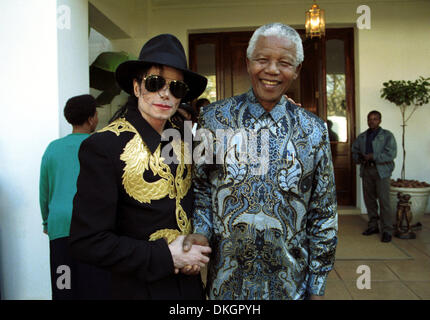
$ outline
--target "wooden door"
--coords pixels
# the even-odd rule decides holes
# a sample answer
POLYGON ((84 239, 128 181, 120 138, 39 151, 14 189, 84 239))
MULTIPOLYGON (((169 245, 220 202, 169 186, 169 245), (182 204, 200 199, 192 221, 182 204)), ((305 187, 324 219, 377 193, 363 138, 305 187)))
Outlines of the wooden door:
POLYGON ((327 30, 327 34, 325 44, 325 78, 326 82, 325 86, 324 103, 324 108, 326 115, 324 119, 327 121, 331 134, 331 146, 335 171, 337 198, 339 205, 355 205, 356 201, 356 168, 352 160, 351 150, 352 142, 355 137, 355 102, 353 32, 352 28, 340 29, 327 30))
POLYGON ((323 80, 321 76, 323 67, 322 62, 322 46, 323 42, 315 39, 309 39, 307 40, 303 40, 303 46, 305 59, 302 64, 302 68, 297 83, 299 83, 299 88, 295 90, 299 92, 295 95, 299 96, 298 100, 294 100, 300 102, 304 108, 324 119, 324 114, 323 101, 321 92, 323 87, 323 80))
MULTIPOLYGON (((353 31, 351 27, 344 29, 327 29, 325 39, 303 39, 305 59, 303 63, 299 80, 300 84, 300 100, 304 108, 314 113, 326 121, 328 126, 333 160, 338 204, 342 206, 356 206, 356 190, 355 167, 352 161, 351 150, 352 141, 355 137, 354 126, 355 103, 354 84, 353 31)), ((302 38, 305 31, 301 31, 302 38)))
MULTIPOLYGON (((297 102, 301 103, 303 107, 314 113, 326 121, 330 120, 333 124, 331 128, 331 144, 335 174, 338 205, 355 206, 356 202, 355 177, 355 167, 352 163, 350 148, 351 142, 355 135, 354 128, 354 87, 353 28, 349 29, 328 29, 326 38, 319 40, 303 40, 305 56, 300 75, 286 93, 297 102)), ((250 88, 251 84, 246 66, 246 49, 253 32, 225 32, 227 33, 191 34, 189 38, 190 68, 207 76, 216 76, 216 90, 212 88, 216 95, 212 102, 246 92, 250 88), (210 73, 205 73, 206 67, 199 67, 208 58, 198 54, 199 46, 210 44, 214 47, 211 55, 215 64, 210 73)), ((304 31, 299 30, 303 36, 304 31)))
POLYGON ((227 98, 248 91, 251 85, 247 71, 246 64, 246 49, 250 38, 253 32, 230 32, 227 33, 191 34, 189 42, 190 68, 195 71, 201 70, 205 76, 212 76, 215 69, 216 71, 216 100, 227 98), (213 45, 213 52, 208 53, 204 56, 198 54, 199 48, 209 45, 213 45), (211 68, 205 67, 209 61, 208 56, 214 56, 215 65, 212 69, 213 71, 208 74, 207 70, 211 68), (199 64, 204 66, 199 68, 199 64))

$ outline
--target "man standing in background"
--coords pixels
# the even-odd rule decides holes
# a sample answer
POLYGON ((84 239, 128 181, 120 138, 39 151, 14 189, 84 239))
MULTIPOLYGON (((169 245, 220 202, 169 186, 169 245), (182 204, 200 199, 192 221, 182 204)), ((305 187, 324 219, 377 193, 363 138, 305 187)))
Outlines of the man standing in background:
POLYGON ((381 119, 381 113, 375 110, 368 113, 367 118, 369 129, 359 135, 352 145, 352 150, 353 160, 360 165, 360 175, 363 181, 363 195, 368 214, 368 227, 362 234, 366 236, 373 234, 379 233, 378 222, 378 205, 377 198, 379 201, 382 235, 381 242, 390 242, 392 238, 394 219, 394 214, 391 210, 390 205, 389 194, 391 174, 394 169, 394 160, 397 154, 397 146, 395 138, 391 132, 380 127, 381 119))

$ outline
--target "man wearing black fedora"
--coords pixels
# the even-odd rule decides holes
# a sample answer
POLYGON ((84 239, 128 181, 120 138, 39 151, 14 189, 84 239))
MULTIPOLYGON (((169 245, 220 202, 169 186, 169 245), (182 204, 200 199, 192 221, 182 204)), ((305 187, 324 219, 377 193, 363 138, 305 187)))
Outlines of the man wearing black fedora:
POLYGON ((190 217, 193 205, 193 196, 191 188, 191 165, 184 161, 190 149, 183 140, 162 141, 162 132, 174 126, 170 121, 171 116, 175 113, 180 103, 196 98, 205 90, 207 79, 202 76, 188 70, 184 49, 177 38, 169 34, 162 34, 151 39, 143 46, 138 60, 124 62, 116 69, 116 78, 120 87, 131 95, 128 101, 116 114, 108 126, 93 135, 82 144, 79 155, 81 169, 77 184, 70 235, 70 246, 74 255, 84 261, 112 271, 112 293, 114 299, 202 299, 204 295, 200 275, 184 275, 178 271, 188 265, 203 266, 208 262, 209 247, 196 245, 188 252, 181 250, 184 236, 192 231, 190 217), (166 147, 176 161, 167 161, 162 152, 166 147))

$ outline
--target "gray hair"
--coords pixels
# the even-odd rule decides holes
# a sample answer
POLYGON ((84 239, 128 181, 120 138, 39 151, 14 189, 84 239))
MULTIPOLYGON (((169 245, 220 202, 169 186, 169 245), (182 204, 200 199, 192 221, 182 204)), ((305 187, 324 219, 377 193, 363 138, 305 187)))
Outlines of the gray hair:
POLYGON ((260 36, 276 36, 280 38, 288 39, 294 43, 296 50, 296 66, 303 62, 304 56, 302 41, 300 36, 295 29, 287 25, 280 23, 270 23, 272 24, 267 24, 260 27, 254 32, 249 42, 247 50, 247 55, 248 59, 250 59, 255 49, 256 43, 260 36))

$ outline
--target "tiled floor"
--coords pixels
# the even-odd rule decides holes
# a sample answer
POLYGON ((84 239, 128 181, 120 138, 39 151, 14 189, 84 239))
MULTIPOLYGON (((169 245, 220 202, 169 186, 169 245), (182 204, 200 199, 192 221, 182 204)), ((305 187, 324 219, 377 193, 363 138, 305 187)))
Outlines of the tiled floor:
MULTIPOLYGON (((426 214, 421 222, 422 224, 422 230, 416 232, 417 239, 409 240, 403 240, 393 237, 393 243, 406 252, 413 259, 403 260, 371 260, 373 261, 360 260, 336 261, 334 270, 330 274, 327 283, 325 300, 395 300, 430 300, 430 215, 426 214), (371 280, 370 285, 370 289, 359 289, 357 283, 361 274, 357 273, 357 268, 361 265, 367 265, 370 269, 371 280)), ((357 242, 364 236, 357 234, 357 242)), ((371 235, 375 237, 375 241, 379 241, 377 235, 371 235)))

